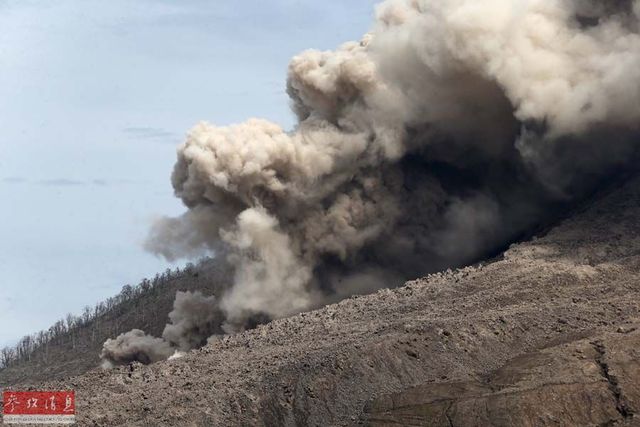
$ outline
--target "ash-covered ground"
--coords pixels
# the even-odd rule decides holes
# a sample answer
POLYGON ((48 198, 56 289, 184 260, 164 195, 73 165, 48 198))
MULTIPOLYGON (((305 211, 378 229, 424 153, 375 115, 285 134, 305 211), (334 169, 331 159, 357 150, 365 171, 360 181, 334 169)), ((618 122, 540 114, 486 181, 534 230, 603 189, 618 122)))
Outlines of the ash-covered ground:
POLYGON ((598 197, 543 236, 513 246, 496 262, 428 276, 393 290, 382 290, 372 295, 351 298, 322 309, 271 322, 256 329, 219 339, 181 358, 146 366, 136 363, 109 371, 98 370, 76 378, 50 383, 46 387, 77 389, 79 424, 118 426, 185 425, 454 425, 637 425, 640 401, 640 178, 634 178, 610 194, 598 197))

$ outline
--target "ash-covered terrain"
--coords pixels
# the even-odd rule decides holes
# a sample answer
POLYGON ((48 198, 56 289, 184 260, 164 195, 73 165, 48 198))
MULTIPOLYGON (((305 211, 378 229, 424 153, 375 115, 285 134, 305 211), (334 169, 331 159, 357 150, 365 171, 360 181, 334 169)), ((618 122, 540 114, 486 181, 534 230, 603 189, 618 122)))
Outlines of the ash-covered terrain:
POLYGON ((73 379, 49 383, 45 387, 77 389, 79 424, 114 426, 192 425, 414 425, 453 426, 484 425, 638 425, 640 410, 640 178, 633 179, 604 197, 600 197, 543 236, 511 247, 502 258, 490 263, 432 275, 408 283, 399 288, 351 298, 324 308, 275 321, 242 333, 221 338, 181 358, 146 366, 136 363, 109 371, 97 370, 73 379))
POLYGON ((640 215, 640 0, 564 0, 486 1, 387 0, 379 4, 370 34, 326 53, 310 49, 291 59, 286 86, 297 121, 291 132, 261 118, 225 127, 203 122, 192 129, 178 149, 171 183, 186 209, 182 216, 158 220, 145 243, 148 250, 172 260, 213 254, 226 275, 212 286, 213 293, 178 292, 165 328, 118 330, 101 347, 101 370, 44 385, 77 390, 79 421, 87 425, 542 425, 637 425, 640 408, 640 215))

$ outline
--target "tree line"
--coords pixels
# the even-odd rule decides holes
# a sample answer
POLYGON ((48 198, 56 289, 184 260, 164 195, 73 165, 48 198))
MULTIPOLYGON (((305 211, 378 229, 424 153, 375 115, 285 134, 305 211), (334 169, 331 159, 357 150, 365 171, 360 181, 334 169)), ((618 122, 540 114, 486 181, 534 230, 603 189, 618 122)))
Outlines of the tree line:
MULTIPOLYGON (((103 341, 107 337, 113 336, 120 333, 121 326, 118 321, 119 317, 130 309, 131 303, 139 303, 153 299, 154 294, 159 295, 169 282, 186 274, 196 274, 197 267, 189 262, 182 270, 178 268, 174 270, 169 269, 150 280, 145 278, 137 286, 125 285, 118 294, 98 303, 93 308, 86 305, 80 315, 68 314, 63 318, 57 321, 49 328, 21 338, 15 346, 6 346, 0 350, 0 371, 4 369, 37 359, 46 363, 53 347, 63 347, 74 350, 78 347, 95 345, 97 340, 103 341)), ((144 316, 147 310, 134 310, 140 316, 144 316)), ((143 321, 146 319, 142 318, 135 320, 143 321)))

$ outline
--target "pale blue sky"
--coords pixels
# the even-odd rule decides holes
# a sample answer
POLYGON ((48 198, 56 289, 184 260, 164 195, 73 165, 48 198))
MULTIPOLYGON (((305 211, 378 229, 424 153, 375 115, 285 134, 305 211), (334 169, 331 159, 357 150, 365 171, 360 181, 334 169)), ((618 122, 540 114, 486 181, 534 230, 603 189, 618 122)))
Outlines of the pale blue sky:
POLYGON ((289 127, 294 123, 284 90, 288 58, 306 48, 330 49, 347 40, 357 39, 370 27, 375 0, 324 1, 300 0, 173 0, 0 0, 0 346, 15 341, 21 336, 49 326, 56 319, 117 293, 124 284, 133 284, 171 265, 142 251, 141 245, 153 216, 179 214, 183 209, 172 193, 168 178, 175 158, 175 147, 189 128, 202 119, 223 125, 251 117, 265 117, 289 127))

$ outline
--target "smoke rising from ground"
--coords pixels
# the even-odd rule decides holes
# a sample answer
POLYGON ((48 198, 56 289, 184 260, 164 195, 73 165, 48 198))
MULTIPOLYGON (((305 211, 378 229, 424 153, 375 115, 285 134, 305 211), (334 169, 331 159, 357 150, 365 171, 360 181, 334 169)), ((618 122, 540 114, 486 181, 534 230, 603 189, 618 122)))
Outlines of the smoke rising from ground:
POLYGON ((170 323, 166 325, 161 338, 156 338, 136 329, 120 335, 116 338, 107 340, 104 344, 100 356, 103 368, 108 369, 116 365, 126 364, 135 361, 147 364, 170 358, 180 357, 185 351, 200 347, 206 344, 208 338, 214 334, 222 332, 220 328, 223 319, 214 296, 207 297, 200 292, 178 292, 174 301, 173 310, 169 313, 170 323))
POLYGON ((166 359, 172 355, 174 351, 169 344, 160 338, 156 338, 145 334, 143 330, 134 329, 126 333, 120 335, 114 339, 109 339, 103 344, 103 348, 100 355, 102 362, 102 367, 106 369, 118 365, 138 361, 147 364, 166 359))
MULTIPOLYGON (((588 194, 612 171, 633 164, 640 134, 640 1, 513 0, 388 0, 378 5, 373 29, 359 42, 348 42, 334 52, 306 51, 291 60, 286 86, 299 124, 288 133, 272 122, 256 119, 227 127, 200 122, 178 149, 178 159, 171 178, 175 192, 189 210, 181 217, 158 220, 151 233, 146 248, 169 259, 192 257, 211 252, 224 256, 235 268, 235 277, 214 311, 226 333, 244 329, 256 315, 277 318, 312 308, 357 292, 369 292, 428 272, 469 263, 496 250, 535 225, 553 217, 561 207, 588 194)), ((189 347, 173 335, 171 339, 183 349, 189 347)))
POLYGON ((173 310, 169 313, 170 323, 166 325, 162 335, 163 339, 180 350, 185 351, 204 345, 209 337, 216 331, 221 332, 219 328, 223 320, 217 306, 217 302, 214 296, 205 297, 200 291, 194 292, 177 292, 173 310))

